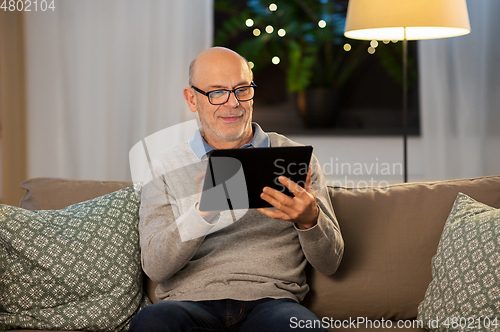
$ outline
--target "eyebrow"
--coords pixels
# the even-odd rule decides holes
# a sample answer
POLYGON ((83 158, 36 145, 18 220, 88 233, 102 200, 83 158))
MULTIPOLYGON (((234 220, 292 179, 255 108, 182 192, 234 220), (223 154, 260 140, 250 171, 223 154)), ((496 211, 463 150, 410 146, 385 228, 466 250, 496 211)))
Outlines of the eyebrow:
MULTIPOLYGON (((229 89, 226 86, 220 85, 212 85, 207 88, 209 89, 226 89, 224 90, 229 89)), ((241 86, 248 86, 252 84, 250 83, 244 82, 240 82, 242 83, 238 83, 235 87, 231 88, 234 89, 241 86)))

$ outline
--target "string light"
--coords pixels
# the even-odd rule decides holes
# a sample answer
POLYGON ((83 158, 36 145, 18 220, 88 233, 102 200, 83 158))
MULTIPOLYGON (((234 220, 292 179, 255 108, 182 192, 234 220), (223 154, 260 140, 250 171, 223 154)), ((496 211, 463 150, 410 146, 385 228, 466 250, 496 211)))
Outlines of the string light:
POLYGON ((247 19, 245 22, 246 26, 248 27, 252 27, 254 25, 254 21, 251 19, 247 19))
POLYGON ((278 7, 277 6, 275 3, 271 3, 269 6, 269 10, 274 12, 275 11, 276 11, 278 7))
POLYGON ((271 34, 274 30, 274 28, 270 25, 268 25, 265 29, 265 31, 269 34, 271 34))
POLYGON ((369 49, 367 50, 369 54, 374 54, 376 51, 376 49, 371 46, 367 48, 369 49))
POLYGON ((254 67, 255 66, 253 62, 249 61, 248 63, 250 68, 253 69, 254 67))
POLYGON ((321 19, 318 23, 318 26, 321 28, 325 28, 327 24, 326 21, 322 20, 321 19))
POLYGON ((374 48, 376 48, 378 46, 378 42, 377 40, 373 40, 370 42, 370 46, 374 48))
POLYGON ((280 58, 278 56, 274 56, 272 59, 272 63, 276 65, 278 65, 280 62, 280 58))
POLYGON ((260 29, 256 28, 253 30, 253 35, 257 37, 260 36, 261 33, 260 29))
POLYGON ((279 29, 278 31, 278 35, 279 37, 283 37, 287 34, 286 33, 285 29, 279 29))
POLYGON ((349 52, 352 48, 350 44, 349 43, 345 43, 343 49, 347 52, 349 52))

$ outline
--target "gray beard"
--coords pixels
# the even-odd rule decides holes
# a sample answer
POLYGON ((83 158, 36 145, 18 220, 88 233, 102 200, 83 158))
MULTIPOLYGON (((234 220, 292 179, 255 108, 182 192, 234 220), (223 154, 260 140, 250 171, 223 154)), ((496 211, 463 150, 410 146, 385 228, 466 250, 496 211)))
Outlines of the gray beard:
POLYGON ((243 126, 238 133, 235 134, 230 136, 224 134, 217 130, 211 130, 213 129, 207 126, 208 129, 220 139, 225 142, 232 142, 240 138, 244 135, 246 127, 247 126, 243 126))

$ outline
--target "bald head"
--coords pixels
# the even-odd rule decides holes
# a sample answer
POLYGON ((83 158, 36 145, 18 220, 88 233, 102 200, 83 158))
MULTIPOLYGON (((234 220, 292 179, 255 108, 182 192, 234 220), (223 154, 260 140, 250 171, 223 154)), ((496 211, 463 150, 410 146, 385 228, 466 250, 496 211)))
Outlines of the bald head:
POLYGON ((243 75, 249 75, 251 82, 253 79, 253 73, 247 60, 236 52, 230 49, 222 47, 212 47, 199 54, 191 63, 189 69, 189 85, 191 86, 199 84, 200 77, 206 75, 210 75, 210 72, 223 70, 227 66, 242 66, 241 70, 244 71, 243 75))

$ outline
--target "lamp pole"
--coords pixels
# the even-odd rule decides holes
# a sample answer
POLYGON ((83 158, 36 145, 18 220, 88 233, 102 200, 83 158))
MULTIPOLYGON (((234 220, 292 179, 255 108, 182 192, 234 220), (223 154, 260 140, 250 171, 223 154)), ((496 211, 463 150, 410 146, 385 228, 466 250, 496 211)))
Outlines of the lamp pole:
POLYGON ((408 42, 406 34, 406 27, 404 27, 403 50, 403 112, 402 116, 403 126, 403 154, 404 176, 404 182, 406 183, 408 180, 407 151, 408 129, 407 121, 408 123, 408 101, 407 70, 407 62, 408 42))

